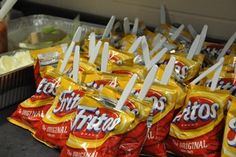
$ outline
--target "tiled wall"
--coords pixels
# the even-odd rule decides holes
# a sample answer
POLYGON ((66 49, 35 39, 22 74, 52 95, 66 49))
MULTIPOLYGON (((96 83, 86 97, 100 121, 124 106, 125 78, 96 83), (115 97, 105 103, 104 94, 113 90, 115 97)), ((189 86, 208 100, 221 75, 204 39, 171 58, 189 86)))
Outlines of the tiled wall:
POLYGON ((208 24, 209 27, 208 36, 213 38, 224 39, 228 39, 236 30, 236 0, 39 0, 27 0, 36 2, 55 6, 63 8, 67 8, 73 10, 78 10, 84 12, 95 14, 108 17, 112 15, 115 15, 120 18, 127 16, 130 18, 138 17, 145 21, 148 25, 155 26, 159 25, 159 9, 161 4, 165 4, 170 16, 171 21, 174 22, 182 23, 186 25, 191 23, 199 32, 204 24, 208 24))

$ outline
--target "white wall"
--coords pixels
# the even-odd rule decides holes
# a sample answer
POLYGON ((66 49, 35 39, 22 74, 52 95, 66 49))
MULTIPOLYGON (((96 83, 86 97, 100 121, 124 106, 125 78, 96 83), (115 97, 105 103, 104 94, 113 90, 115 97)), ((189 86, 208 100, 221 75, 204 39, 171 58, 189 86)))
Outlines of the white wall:
POLYGON ((199 32, 204 24, 208 24, 209 28, 208 35, 210 37, 221 39, 228 39, 236 30, 236 0, 39 0, 27 0, 30 1, 65 8, 73 10, 77 10, 88 13, 109 17, 112 15, 115 15, 120 18, 127 16, 130 18, 138 17, 145 21, 147 25, 155 26, 159 24, 159 9, 161 4, 164 3, 169 12, 171 21, 174 22, 182 23, 186 25, 191 23, 199 32))

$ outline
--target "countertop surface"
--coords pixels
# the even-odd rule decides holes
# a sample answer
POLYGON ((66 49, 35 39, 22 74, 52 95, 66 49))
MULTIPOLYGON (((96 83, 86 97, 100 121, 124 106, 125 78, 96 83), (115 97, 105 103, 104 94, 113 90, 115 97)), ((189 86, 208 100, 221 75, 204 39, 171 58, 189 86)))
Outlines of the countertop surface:
POLYGON ((59 157, 60 152, 58 151, 60 150, 52 149, 34 139, 29 131, 26 130, 12 124, 7 121, 7 117, 11 115, 12 111, 13 113, 17 106, 17 105, 8 108, 2 109, 0 111, 0 156, 3 157, 59 157))

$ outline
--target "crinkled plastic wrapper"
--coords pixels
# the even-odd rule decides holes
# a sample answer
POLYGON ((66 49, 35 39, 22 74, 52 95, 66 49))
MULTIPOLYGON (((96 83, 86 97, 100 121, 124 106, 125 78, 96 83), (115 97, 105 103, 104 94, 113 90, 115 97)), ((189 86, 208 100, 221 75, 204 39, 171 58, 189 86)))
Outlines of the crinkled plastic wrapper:
MULTIPOLYGON (((139 156, 140 153, 142 149, 144 143, 146 139, 148 129, 147 126, 147 119, 151 109, 151 103, 149 102, 137 100, 137 99, 133 97, 129 97, 125 103, 122 109, 123 110, 127 112, 132 112, 135 116, 136 117, 134 122, 130 126, 130 131, 129 131, 125 133, 124 134, 119 147, 118 154, 117 156, 126 157, 132 157, 139 156)), ((109 96, 109 100, 111 100, 116 103, 119 98, 120 98, 120 94, 116 89, 109 87, 104 87, 100 95, 102 97, 107 99, 109 96)))
POLYGON ((85 90, 79 85, 75 83, 69 78, 63 77, 60 87, 57 89, 56 96, 53 102, 53 103, 46 114, 43 118, 41 122, 39 127, 34 135, 35 138, 49 146, 57 147, 62 148, 65 144, 68 138, 70 133, 72 120, 75 118, 80 100, 85 94, 85 90))
POLYGON ((19 104, 15 112, 7 119, 12 123, 28 130, 34 133, 37 128, 39 127, 40 123, 40 122, 45 115, 52 104, 56 95, 56 91, 57 89, 60 85, 61 80, 61 76, 57 73, 54 71, 50 71, 45 74, 45 75, 40 82, 34 95, 19 104))
POLYGON ((225 119, 224 118, 224 114, 227 107, 229 97, 229 93, 225 91, 212 91, 208 88, 199 86, 194 86, 188 91, 184 106, 181 110, 175 117, 172 121, 170 128, 170 132, 166 142, 168 149, 174 153, 181 156, 192 156, 196 157, 209 156, 220 156, 221 147, 222 141, 222 137, 224 126, 225 119))
POLYGON ((164 55, 163 59, 157 64, 167 64, 169 60, 172 55, 176 58, 175 69, 175 73, 174 73, 176 81, 180 82, 181 83, 187 84, 197 76, 200 70, 204 58, 205 57, 200 54, 199 56, 195 56, 192 61, 186 58, 185 54, 181 53, 177 53, 175 54, 168 54, 164 55))
MULTIPOLYGON (((171 121, 172 121, 174 114, 177 97, 177 88, 169 85, 166 86, 155 83, 151 87, 148 92, 145 99, 151 102, 152 111, 151 112, 149 116, 149 118, 147 122, 148 124, 146 125, 150 125, 149 123, 151 123, 151 127, 148 131, 147 137, 144 144, 142 151, 142 153, 149 155, 160 156, 165 156, 167 155, 164 141, 168 135, 171 121)), ((137 96, 139 94, 141 87, 142 89, 142 84, 140 83, 136 83, 132 92, 133 95, 137 96)))
POLYGON ((118 155, 119 147, 125 133, 131 129, 130 126, 135 121, 135 117, 133 113, 114 109, 114 108, 104 103, 100 98, 96 98, 95 96, 91 96, 87 95, 81 99, 80 104, 77 109, 77 113, 71 125, 71 131, 68 139, 65 146, 64 146, 60 155, 62 157, 67 157, 94 156, 101 157, 105 156, 112 157, 118 155))

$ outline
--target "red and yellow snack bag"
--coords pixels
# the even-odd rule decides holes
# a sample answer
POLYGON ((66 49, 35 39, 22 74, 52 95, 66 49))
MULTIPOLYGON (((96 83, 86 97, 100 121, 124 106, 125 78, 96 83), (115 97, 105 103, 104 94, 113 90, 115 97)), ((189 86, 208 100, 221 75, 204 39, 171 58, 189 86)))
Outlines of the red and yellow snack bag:
POLYGON ((199 157, 206 156, 211 157, 220 156, 220 153, 222 141, 221 142, 224 125, 224 112, 227 106, 229 95, 228 91, 212 91, 208 88, 200 86, 192 86, 189 90, 186 97, 184 106, 181 110, 175 117, 171 123, 169 136, 167 139, 166 144, 168 149, 177 155, 184 156, 188 156, 199 157))
MULTIPOLYGON (((152 124, 147 136, 145 143, 144 143, 142 152, 145 154, 157 156, 166 156, 166 151, 164 141, 168 135, 169 131, 170 124, 174 115, 176 101, 177 99, 177 88, 169 85, 161 85, 156 83, 151 86, 146 96, 146 99, 152 102, 149 106, 153 108, 150 115, 151 121, 152 124)), ((143 84, 141 83, 136 83, 133 89, 133 95, 138 96, 140 90, 143 86, 143 84)), ((121 82, 120 84, 121 88, 125 85, 121 82)))
MULTIPOLYGON (((152 115, 152 125, 148 133, 148 135, 143 147, 143 151, 141 151, 145 154, 157 156, 166 156, 166 148, 164 142, 164 141, 168 135, 169 132, 170 124, 174 115, 176 101, 177 95, 177 89, 174 87, 167 85, 153 84, 151 88, 148 92, 146 96, 146 98, 152 101, 153 102, 152 115)), ((136 89, 136 87, 133 87, 137 90, 135 92, 139 91, 140 87, 136 89)))
MULTIPOLYGON (((134 157, 139 156, 140 153, 142 149, 142 147, 147 135, 147 118, 150 112, 151 108, 151 103, 145 101, 141 101, 135 98, 130 96, 126 101, 122 109, 123 110, 127 112, 131 112, 136 116, 135 120, 130 126, 130 131, 126 132, 123 136, 120 144, 117 156, 124 157, 134 157)), ((120 97, 120 92, 119 92, 113 88, 109 87, 105 87, 101 92, 100 96, 103 98, 112 100, 115 104, 117 101, 120 97)))
POLYGON ((119 110, 114 109, 109 105, 115 105, 110 103, 112 102, 95 96, 87 95, 80 100, 80 104, 77 109, 77 113, 72 123, 71 132, 65 146, 63 148, 60 155, 62 157, 79 157, 83 156, 110 157, 116 156, 119 150, 119 146, 124 134, 131 129, 130 125, 134 122, 135 118, 134 114, 130 112, 126 112, 119 110))
POLYGON ((48 111, 42 120, 40 126, 37 130, 35 134, 35 138, 44 143, 50 146, 54 146, 63 147, 69 135, 71 128, 71 123, 76 114, 80 99, 84 96, 85 92, 85 90, 81 88, 81 86, 75 83, 69 78, 63 77, 60 87, 57 90, 56 96, 51 107, 50 107, 48 111))
POLYGON ((235 156, 236 152, 236 102, 235 98, 233 98, 232 103, 227 113, 225 127, 223 141, 222 149, 221 154, 222 157, 231 157, 235 156))
POLYGON ((201 54, 197 56, 194 56, 193 60, 190 60, 186 58, 186 54, 182 53, 178 53, 174 54, 165 54, 164 58, 163 59, 159 64, 165 63, 164 64, 168 63, 169 59, 170 59, 171 55, 174 55, 176 59, 175 70, 175 74, 174 72, 175 78, 178 82, 185 83, 185 84, 188 83, 196 77, 200 70, 202 64, 203 58, 203 57, 201 54))
POLYGON ((40 82, 38 86, 35 94, 18 105, 17 109, 16 110, 11 116, 8 120, 12 123, 29 130, 29 131, 33 132, 40 126, 38 126, 41 120, 45 115, 48 110, 51 106, 56 95, 56 91, 57 89, 60 85, 61 80, 61 76, 54 70, 55 71, 48 71, 45 75, 40 82))

